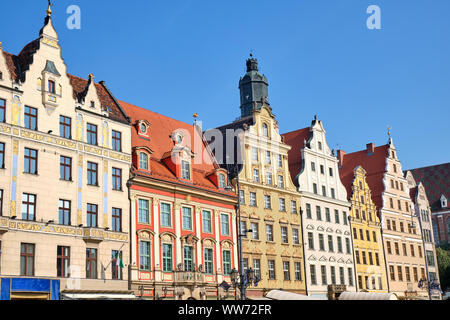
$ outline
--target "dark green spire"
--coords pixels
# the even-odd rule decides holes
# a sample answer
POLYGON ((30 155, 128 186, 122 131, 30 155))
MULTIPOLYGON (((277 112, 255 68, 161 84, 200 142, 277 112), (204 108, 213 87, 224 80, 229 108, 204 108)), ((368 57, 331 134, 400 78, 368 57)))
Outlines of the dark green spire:
POLYGON ((239 85, 241 100, 241 117, 245 117, 251 115, 253 108, 260 109, 263 103, 270 106, 268 99, 268 82, 266 77, 258 72, 258 61, 250 54, 250 58, 246 61, 247 71, 243 78, 240 79, 239 85))

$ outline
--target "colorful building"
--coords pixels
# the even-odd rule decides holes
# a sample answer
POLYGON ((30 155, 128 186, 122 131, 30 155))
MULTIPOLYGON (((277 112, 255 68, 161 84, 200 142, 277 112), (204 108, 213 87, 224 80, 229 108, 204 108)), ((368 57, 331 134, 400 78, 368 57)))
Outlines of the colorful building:
POLYGON ((388 289, 383 244, 381 234, 381 224, 377 212, 376 206, 372 200, 370 187, 367 182, 367 173, 361 165, 354 168, 347 165, 344 161, 344 166, 340 167, 340 177, 342 182, 347 189, 347 193, 352 206, 350 213, 351 217, 352 236, 354 248, 356 268, 357 290, 377 293, 387 293, 388 289))
POLYGON ((110 295, 128 293, 128 273, 120 267, 120 257, 126 264, 129 250, 128 233, 129 205, 126 187, 131 160, 130 125, 126 115, 104 83, 96 83, 92 74, 87 80, 68 74, 65 62, 62 58, 58 35, 53 27, 50 6, 43 25, 37 38, 25 46, 17 56, 0 49, 0 202, 1 206, 0 229, 0 259, 1 299, 26 298, 57 299, 85 293, 104 295, 106 289, 110 295))
POLYGON ((230 274, 231 270, 238 267, 237 257, 236 214, 237 195, 228 189, 227 172, 218 165, 214 157, 209 151, 198 125, 191 125, 124 102, 120 102, 131 119, 132 127, 132 155, 133 163, 130 180, 128 184, 131 203, 131 254, 130 285, 135 294, 146 299, 173 299, 180 300, 193 299, 197 300, 233 298, 235 292, 232 288, 227 291, 218 286, 224 281, 231 283, 230 274))
POLYGON ((450 163, 444 164, 410 170, 417 184, 422 183, 426 191, 426 194, 429 201, 432 216, 433 232, 435 238, 435 242, 437 245, 450 242, 450 204, 448 200, 450 199, 450 163))
POLYGON ((302 229, 305 244, 304 251, 306 267, 307 292, 309 296, 327 297, 328 285, 345 285, 348 291, 356 291, 355 276, 355 268, 349 214, 351 205, 347 198, 347 192, 339 177, 338 161, 329 147, 326 140, 326 132, 322 122, 315 117, 310 127, 288 133, 283 134, 284 142, 293 148, 289 151, 289 169, 295 185, 302 199, 301 205, 302 229))
POLYGON ((340 166, 350 168, 360 166, 366 170, 367 176, 367 182, 371 192, 373 202, 376 206, 382 227, 381 231, 384 248, 388 279, 389 291, 396 294, 400 297, 413 298, 429 296, 425 290, 419 287, 419 281, 425 277, 425 260, 421 233, 418 220, 415 214, 414 206, 410 198, 409 186, 403 175, 401 162, 398 157, 397 150, 391 137, 389 143, 383 146, 377 147, 373 144, 368 144, 365 150, 347 154, 339 149, 338 154, 340 166))
MULTIPOLYGON (((405 174, 410 190, 411 200, 413 201, 415 213, 419 220, 419 226, 421 230, 423 238, 423 244, 425 252, 425 257, 427 280, 432 282, 439 283, 439 271, 435 245, 434 240, 430 206, 427 197, 425 188, 421 182, 417 184, 410 170, 405 174)), ((440 300, 441 298, 441 291, 436 286, 434 289, 431 283, 429 293, 433 299, 440 300)))
MULTIPOLYGON (((241 99, 241 117, 234 122, 219 128, 220 139, 214 141, 224 142, 221 146, 210 144, 211 148, 216 152, 216 156, 223 156, 219 150, 223 145, 224 157, 219 158, 224 167, 235 164, 241 167, 238 177, 240 185, 239 193, 242 222, 240 232, 242 239, 243 272, 251 268, 255 271, 256 276, 261 280, 257 286, 250 286, 247 290, 247 297, 260 297, 270 290, 283 288, 283 290, 296 293, 305 294, 305 285, 303 247, 300 212, 300 197, 289 175, 288 154, 290 147, 284 143, 279 131, 277 122, 268 101, 268 82, 265 76, 259 73, 257 60, 252 57, 247 60, 247 71, 239 84, 241 99), (238 163, 228 163, 231 158, 238 163), (236 142, 227 145, 227 141, 236 142), (237 142, 232 138, 237 137, 237 142)), ((233 186, 237 187, 237 179, 233 179, 233 186)))

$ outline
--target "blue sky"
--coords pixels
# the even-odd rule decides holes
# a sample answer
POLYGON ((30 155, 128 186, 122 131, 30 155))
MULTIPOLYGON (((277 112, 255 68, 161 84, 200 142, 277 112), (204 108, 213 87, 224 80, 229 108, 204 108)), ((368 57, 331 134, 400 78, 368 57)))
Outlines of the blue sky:
MULTIPOLYGON (((338 0, 305 0, 279 1, 253 0, 241 1, 181 0, 163 1, 135 0, 121 1, 55 0, 53 18, 69 73, 84 77, 93 72, 97 81, 104 80, 117 98, 190 123, 194 112, 198 113, 205 129, 219 126, 232 121, 240 115, 238 81, 245 72, 245 62, 251 50, 259 62, 260 70, 269 80, 269 98, 282 133, 309 126, 315 114, 324 122, 330 147, 351 152, 362 149, 369 141, 379 145, 387 143, 387 127, 392 126, 392 132, 404 169, 450 162, 450 18, 450 0, 338 0), (66 8, 73 3, 81 8, 81 30, 68 30, 66 8), (369 30, 366 26, 368 5, 378 5, 381 10, 381 30, 369 30)), ((0 38, 6 51, 18 54, 26 43, 36 38, 43 22, 47 1, 26 0, 22 1, 2 1, 0 13, 0 38)))

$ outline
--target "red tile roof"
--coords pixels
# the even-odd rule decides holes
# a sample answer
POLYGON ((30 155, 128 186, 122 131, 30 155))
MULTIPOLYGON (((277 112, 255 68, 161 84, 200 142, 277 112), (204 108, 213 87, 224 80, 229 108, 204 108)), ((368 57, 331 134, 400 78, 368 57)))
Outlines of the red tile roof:
POLYGON ((339 172, 341 181, 347 189, 347 192, 349 199, 352 195, 352 185, 354 178, 354 169, 360 165, 367 173, 367 182, 371 191, 373 201, 378 209, 382 208, 382 194, 384 190, 383 178, 386 171, 386 161, 388 154, 389 145, 383 145, 385 146, 376 147, 373 154, 368 153, 367 149, 360 151, 344 155, 339 172))
MULTIPOLYGON (((209 152, 211 161, 210 163, 203 160, 207 145, 204 141, 201 134, 194 126, 137 106, 121 101, 119 102, 131 119, 132 125, 132 147, 146 147, 152 150, 150 165, 151 177, 177 183, 195 187, 224 194, 229 196, 236 197, 234 193, 219 189, 207 176, 216 171, 219 167, 214 157, 209 152), (163 163, 162 158, 175 147, 172 138, 172 134, 179 130, 189 133, 190 137, 184 136, 183 144, 195 152, 194 141, 201 141, 202 154, 196 153, 192 161, 192 170, 193 172, 192 183, 186 182, 177 178, 175 174, 163 163), (136 123, 141 120, 149 121, 148 138, 143 137, 138 134, 136 123)), ((134 163, 133 168, 134 173, 145 176, 145 173, 138 171, 134 163)))
POLYGON ((298 182, 296 178, 301 171, 303 164, 302 154, 302 150, 305 146, 305 142, 309 142, 310 138, 310 132, 311 128, 307 127, 299 130, 283 134, 281 135, 284 139, 284 143, 292 147, 288 154, 288 160, 290 173, 294 183, 298 188, 298 182))

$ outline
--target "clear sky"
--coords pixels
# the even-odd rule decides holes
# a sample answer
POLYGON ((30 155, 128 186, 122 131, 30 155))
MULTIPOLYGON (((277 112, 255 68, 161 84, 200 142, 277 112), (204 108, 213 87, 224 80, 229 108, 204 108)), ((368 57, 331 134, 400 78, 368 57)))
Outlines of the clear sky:
MULTIPOLYGON (((269 79, 269 98, 282 133, 309 126, 315 114, 324 122, 330 147, 351 152, 363 149, 369 141, 379 145, 387 143, 387 127, 392 125, 392 132, 404 169, 450 162, 450 0, 282 0, 248 0, 244 1, 182 0, 163 1, 135 0, 120 1, 94 0, 55 0, 53 18, 69 73, 84 77, 93 72, 97 81, 104 80, 117 98, 189 123, 193 122, 192 114, 197 111, 206 129, 229 123, 240 115, 238 81, 245 72, 245 62, 251 50, 259 62, 260 71, 269 79), (77 4, 81 10, 81 30, 69 30, 66 25, 68 5, 77 4), (368 30, 366 22, 370 14, 365 13, 369 5, 378 5, 381 10, 381 30, 368 30)), ((45 15, 47 0, 24 0, 20 1, 2 1, 0 9, 0 38, 6 51, 18 54, 25 44, 37 37, 45 15)))

